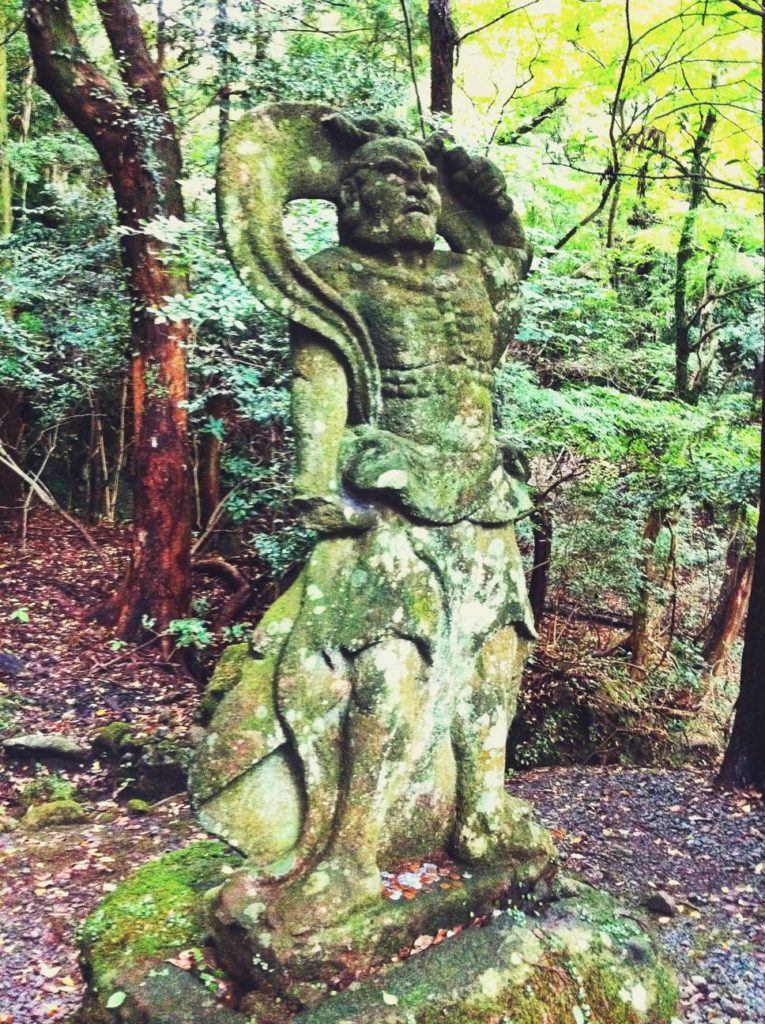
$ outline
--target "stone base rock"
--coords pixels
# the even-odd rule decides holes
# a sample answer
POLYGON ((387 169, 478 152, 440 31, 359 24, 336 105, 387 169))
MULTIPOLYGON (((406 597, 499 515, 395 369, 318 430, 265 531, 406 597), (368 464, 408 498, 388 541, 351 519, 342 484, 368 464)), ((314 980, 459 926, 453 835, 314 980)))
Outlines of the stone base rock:
MULTIPOLYGON (((278 886, 267 884, 244 868, 237 872, 212 896, 209 922, 214 943, 231 973, 244 985, 272 992, 298 1005, 313 1005, 327 997, 340 983, 387 963, 402 949, 410 949, 421 936, 470 925, 473 920, 491 915, 495 908, 523 904, 528 887, 506 867, 468 873, 459 887, 421 892, 415 899, 396 902, 383 898, 341 918, 323 930, 295 928, 296 914, 290 913, 285 923, 273 907, 281 892, 278 886)), ((326 893, 314 894, 312 901, 327 899, 326 893)), ((547 884, 540 882, 536 889, 543 891, 547 884)))
POLYGON ((83 761, 89 756, 90 752, 89 748, 80 744, 68 737, 58 734, 31 733, 8 738, 2 742, 2 747, 7 757, 18 759, 31 759, 47 762, 51 760, 68 761, 83 761))
MULTIPOLYGON (((210 942, 210 920, 204 908, 215 903, 216 888, 240 862, 219 843, 202 842, 141 868, 104 902, 83 927, 83 966, 91 987, 85 1004, 75 1019, 76 1024, 320 1024, 497 1024, 580 1024, 588 1020, 611 1024, 668 1024, 675 1008, 676 988, 672 974, 659 959, 652 940, 608 895, 569 880, 557 881, 546 903, 489 912, 488 918, 402 961, 390 962, 397 926, 422 926, 424 937, 457 923, 463 910, 459 900, 479 898, 477 889, 467 897, 460 889, 441 894, 423 894, 403 905, 381 903, 381 910, 362 921, 339 923, 351 941, 354 928, 377 950, 375 963, 367 956, 356 980, 346 961, 346 974, 334 980, 339 991, 328 996, 326 950, 315 940, 316 973, 311 981, 311 951, 304 947, 299 979, 286 994, 274 977, 241 998, 239 1011, 221 1006, 197 978, 166 961, 180 950, 210 942)), ((500 893, 500 878, 477 882, 488 905, 491 892, 500 893)))

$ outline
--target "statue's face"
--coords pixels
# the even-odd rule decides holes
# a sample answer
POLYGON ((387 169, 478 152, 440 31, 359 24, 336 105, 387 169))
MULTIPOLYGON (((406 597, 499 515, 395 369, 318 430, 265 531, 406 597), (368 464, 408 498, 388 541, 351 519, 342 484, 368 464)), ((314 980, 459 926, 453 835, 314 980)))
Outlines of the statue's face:
POLYGON ((392 138, 373 141, 362 146, 355 155, 341 186, 340 205, 340 228, 342 241, 375 248, 432 248, 435 242, 437 220, 441 205, 441 198, 436 185, 436 171, 421 148, 415 143, 403 139, 392 138))

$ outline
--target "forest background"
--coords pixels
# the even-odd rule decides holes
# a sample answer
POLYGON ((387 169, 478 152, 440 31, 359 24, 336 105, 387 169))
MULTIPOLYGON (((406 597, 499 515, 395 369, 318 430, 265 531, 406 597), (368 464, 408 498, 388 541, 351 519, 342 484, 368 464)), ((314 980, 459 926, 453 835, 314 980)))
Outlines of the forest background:
MULTIPOLYGON (((664 763, 719 756, 738 689, 741 633, 755 570, 762 385, 763 232, 761 10, 740 0, 429 0, 226 0, 133 4, 120 0, 2 0, 0 11, 0 499, 3 535, 23 561, 31 523, 45 506, 50 544, 66 519, 102 557, 110 598, 82 609, 102 622, 103 659, 175 655, 203 680, 220 646, 238 638, 300 567, 313 538, 295 522, 290 507, 289 351, 286 325, 243 289, 225 256, 215 217, 214 172, 221 140, 241 109, 272 100, 317 100, 360 116, 396 114, 416 137, 438 129, 501 166, 536 253, 521 328, 497 371, 497 427, 530 474, 535 511, 518 525, 541 640, 531 661, 510 749, 515 767, 556 763, 664 763), (126 566, 103 553, 108 529, 126 566), (226 584, 226 594, 200 584, 210 574, 226 584)), ((334 242, 334 210, 325 203, 301 201, 288 210, 289 237, 303 256, 334 242)), ((12 656, 14 635, 33 627, 37 610, 10 596, 2 650, 12 656)))

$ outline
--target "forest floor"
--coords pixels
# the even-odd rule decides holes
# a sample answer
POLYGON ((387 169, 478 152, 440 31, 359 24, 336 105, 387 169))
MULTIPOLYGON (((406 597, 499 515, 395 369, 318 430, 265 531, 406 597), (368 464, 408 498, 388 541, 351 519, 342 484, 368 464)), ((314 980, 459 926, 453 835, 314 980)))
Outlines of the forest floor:
MULTIPOLYGON (((511 791, 531 799, 553 832, 567 869, 619 896, 635 915, 648 920, 682 977, 682 1017, 690 1024, 765 1024, 765 806, 755 794, 728 794, 715 789, 708 771, 589 768, 539 769, 513 777, 511 791), (673 913, 648 913, 642 903, 659 890, 671 896, 673 913)), ((110 630, 89 622, 85 613, 106 595, 110 578, 78 533, 47 514, 33 518, 26 552, 19 552, 10 533, 0 531, 0 739, 29 731, 58 732, 88 744, 97 728, 113 720, 128 720, 139 731, 184 739, 189 732, 199 688, 189 676, 162 664, 151 649, 112 651, 110 630)), ((0 1024, 63 1020, 80 1003, 82 988, 73 936, 76 924, 134 867, 199 835, 184 795, 160 802, 150 815, 130 817, 112 765, 94 755, 78 765, 55 765, 58 776, 74 784, 93 814, 89 823, 37 832, 11 831, 0 837, 0 1024)), ((0 761, 0 812, 19 817, 23 788, 48 771, 28 762, 0 761)), ((125 549, 122 533, 108 527, 97 528, 97 540, 115 565, 125 549)), ((212 603, 222 596, 212 588, 212 603)))

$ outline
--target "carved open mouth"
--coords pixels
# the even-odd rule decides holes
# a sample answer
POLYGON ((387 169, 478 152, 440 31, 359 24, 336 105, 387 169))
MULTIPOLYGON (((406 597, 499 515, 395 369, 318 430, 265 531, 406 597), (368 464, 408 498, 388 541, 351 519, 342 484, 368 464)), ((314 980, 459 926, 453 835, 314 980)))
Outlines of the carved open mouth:
POLYGON ((405 213, 420 213, 428 216, 430 215, 430 211, 424 203, 416 201, 408 202, 405 208, 405 213))

